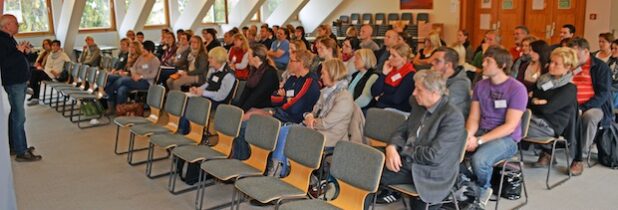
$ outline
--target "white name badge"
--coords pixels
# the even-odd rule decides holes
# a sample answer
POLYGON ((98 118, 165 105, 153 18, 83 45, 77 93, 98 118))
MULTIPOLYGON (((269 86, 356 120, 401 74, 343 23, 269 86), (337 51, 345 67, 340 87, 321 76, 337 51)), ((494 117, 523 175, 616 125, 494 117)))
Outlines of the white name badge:
POLYGON ((148 69, 149 65, 148 67, 148 64, 143 64, 142 67, 142 69, 148 69))
POLYGON ((506 100, 495 100, 494 103, 495 108, 498 109, 506 108, 507 107, 507 103, 506 100))
POLYGON ((219 77, 217 76, 213 76, 212 79, 212 81, 217 82, 219 81, 219 77))
POLYGON ((546 91, 552 88, 553 86, 554 88, 554 86, 553 82, 549 81, 547 82, 540 87, 544 90, 542 91, 546 91))
POLYGON ((295 93, 295 91, 293 90, 287 90, 286 93, 286 97, 293 97, 295 93))
POLYGON ((391 79, 394 81, 396 81, 402 78, 401 74, 399 73, 396 74, 391 77, 391 79))
POLYGON ((175 57, 178 59, 181 59, 182 55, 183 54, 179 54, 175 57))
POLYGON ((581 67, 579 67, 573 71, 573 74, 576 75, 582 72, 583 71, 581 67))
POLYGON ((122 57, 118 60, 120 60, 120 62, 124 62, 124 59, 126 58, 122 57))

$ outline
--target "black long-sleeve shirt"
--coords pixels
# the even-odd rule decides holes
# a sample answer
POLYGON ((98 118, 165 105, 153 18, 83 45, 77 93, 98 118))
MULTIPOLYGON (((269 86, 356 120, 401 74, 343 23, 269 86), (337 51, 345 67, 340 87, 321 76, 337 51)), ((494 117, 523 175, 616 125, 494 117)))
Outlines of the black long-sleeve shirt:
POLYGON ((273 92, 277 90, 279 82, 278 77, 276 71, 271 65, 265 64, 263 68, 267 68, 258 84, 254 87, 245 87, 242 93, 239 103, 239 107, 246 111, 252 108, 265 108, 271 106, 271 102, 270 97, 273 92))
POLYGON ((532 98, 542 99, 547 100, 547 104, 541 105, 534 105, 530 99, 528 107, 529 107, 534 115, 543 119, 551 126, 557 136, 561 135, 568 124, 573 112, 576 111, 574 106, 577 102, 576 94, 577 90, 575 84, 569 83, 559 88, 544 91, 535 86, 532 89, 533 94, 532 98))
POLYGON ((29 63, 27 59, 26 55, 17 49, 17 43, 14 37, 3 31, 0 31, 0 66, 2 81, 3 86, 18 84, 27 82, 30 78, 31 74, 29 67, 29 63))

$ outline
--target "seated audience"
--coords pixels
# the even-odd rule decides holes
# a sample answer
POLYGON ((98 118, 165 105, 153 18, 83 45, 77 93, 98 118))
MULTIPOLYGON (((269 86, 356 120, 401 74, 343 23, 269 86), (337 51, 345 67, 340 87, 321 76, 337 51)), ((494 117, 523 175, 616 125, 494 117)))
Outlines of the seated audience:
POLYGON ((369 49, 373 51, 376 51, 380 49, 379 45, 374 41, 372 37, 373 33, 373 29, 371 25, 369 24, 363 24, 363 25, 360 30, 359 37, 360 41, 360 48, 369 49))
POLYGON ((249 76, 250 72, 248 67, 249 63, 249 57, 248 53, 249 49, 249 44, 245 37, 241 34, 237 34, 232 37, 233 41, 233 47, 230 49, 228 57, 230 64, 230 68, 234 70, 236 78, 240 80, 246 80, 249 76))
POLYGON ((466 118, 468 115, 471 99, 470 93, 471 87, 471 81, 466 77, 466 72, 463 66, 458 66, 459 56, 457 52, 451 48, 441 47, 434 51, 432 58, 432 70, 439 72, 446 81, 446 85, 448 89, 447 95, 451 104, 453 104, 466 118))
POLYGON ((138 41, 141 45, 145 40, 145 38, 143 32, 139 31, 140 32, 137 32, 136 36, 136 40, 133 41, 138 41))
POLYGON ((612 54, 609 60, 608 61, 608 66, 610 67, 612 78, 612 87, 611 89, 613 96, 614 109, 618 108, 618 39, 617 39, 612 42, 611 46, 611 50, 612 54))
POLYGON ((581 116, 581 122, 580 135, 576 142, 574 158, 570 168, 572 174, 576 176, 581 175, 584 169, 582 161, 583 155, 594 139, 599 126, 606 127, 610 125, 613 116, 610 87, 611 87, 611 77, 610 70, 606 63, 591 54, 589 42, 582 38, 574 38, 569 41, 568 46, 577 51, 579 66, 574 72, 573 82, 577 88, 577 99, 581 116))
POLYGON ((529 31, 527 27, 522 25, 515 27, 513 34, 514 39, 515 43, 515 46, 511 47, 509 50, 510 53, 513 58, 513 60, 517 60, 522 54, 522 43, 523 39, 529 36, 529 31))
POLYGON ((363 48, 365 49, 360 49, 355 52, 353 63, 355 66, 356 72, 352 74, 348 90, 352 95, 357 105, 365 112, 370 107, 374 105, 375 103, 371 94, 371 89, 376 80, 380 77, 378 75, 375 71, 376 60, 375 56, 371 50, 367 48, 363 48))
POLYGON ((158 58, 153 53, 155 49, 154 43, 150 41, 145 41, 143 45, 143 50, 141 55, 134 63, 130 70, 130 76, 121 77, 115 80, 110 88, 109 87, 106 91, 108 97, 109 109, 114 110, 115 105, 122 104, 127 102, 129 92, 135 90, 147 90, 149 86, 154 84, 156 76, 161 64, 158 58))
POLYGON ((92 67, 99 66, 100 61, 101 57, 101 51, 97 45, 92 37, 88 36, 85 39, 86 45, 83 46, 83 49, 80 57, 79 60, 80 63, 91 66, 92 67))
POLYGON ((425 68, 425 67, 429 67, 431 64, 431 57, 434 51, 438 48, 442 46, 440 40, 439 33, 434 31, 433 30, 424 41, 424 48, 420 49, 414 58, 414 64, 417 66, 425 68))
POLYGON ((501 41, 501 38, 498 32, 494 30, 490 30, 485 33, 484 38, 481 44, 476 50, 474 54, 473 59, 471 64, 479 69, 483 68, 482 64, 483 62, 483 56, 485 52, 489 47, 494 46, 499 46, 501 41))
POLYGON ((29 99, 28 105, 35 105, 39 103, 38 99, 40 94, 40 82, 42 81, 59 80, 64 67, 65 62, 70 62, 70 59, 66 53, 62 50, 60 41, 56 40, 51 42, 51 48, 49 53, 46 57, 46 61, 42 62, 45 64, 41 69, 37 68, 33 71, 30 80, 30 86, 33 90, 33 93, 29 99))
POLYGON ((399 35, 396 31, 392 30, 390 30, 386 32, 383 42, 384 40, 384 45, 382 48, 375 52, 375 54, 377 61, 377 65, 376 67, 377 71, 382 71, 384 65, 387 60, 389 59, 390 55, 390 49, 394 46, 401 43, 404 43, 403 39, 401 39, 399 35))
POLYGON ((460 29, 457 34, 457 38, 455 43, 453 44, 452 48, 458 52, 460 58, 459 65, 463 65, 466 63, 471 63, 473 58, 474 54, 471 43, 469 39, 469 32, 465 30, 461 29, 460 29))
POLYGON ((126 38, 130 41, 135 41, 136 39, 136 35, 134 31, 132 30, 128 30, 125 35, 125 39, 126 38))
MULTIPOLYGON (((440 209, 440 205, 426 206, 430 203, 438 203, 448 196, 459 171, 460 154, 464 145, 463 137, 465 139, 464 119, 458 107, 452 104, 446 96, 447 90, 444 77, 435 71, 420 71, 414 76, 415 86, 412 103, 412 116, 393 133, 389 145, 385 148, 386 157, 385 166, 380 183, 383 186, 398 184, 412 184, 421 196, 411 199, 410 209, 440 209)), ((396 201, 400 196, 388 190, 383 190, 378 196, 377 203, 391 203, 396 201)))
POLYGON ((129 48, 130 44, 132 41, 131 40, 127 38, 123 38, 120 42, 120 48, 119 52, 117 56, 117 61, 112 67, 112 72, 114 72, 120 70, 124 70, 127 68, 127 64, 129 55, 129 48))
POLYGON ((172 90, 180 90, 182 86, 186 85, 199 84, 203 84, 206 80, 207 73, 209 64, 208 63, 208 57, 204 48, 202 40, 199 36, 192 36, 190 43, 190 49, 188 49, 187 64, 185 69, 178 69, 177 73, 166 81, 168 87, 172 90))
POLYGON ((284 71, 287 67, 289 60, 289 42, 287 38, 289 34, 286 28, 281 28, 277 31, 277 39, 273 41, 269 51, 268 52, 268 56, 274 61, 276 69, 280 71, 284 71))
POLYGON ((216 47, 208 52, 208 61, 210 68, 206 82, 201 87, 192 87, 189 91, 193 94, 202 96, 211 100, 212 104, 212 109, 215 110, 218 105, 224 103, 229 103, 233 95, 232 91, 236 83, 236 78, 235 78, 232 70, 227 63, 227 51, 222 47, 216 47))
POLYGON ((473 173, 476 177, 476 183, 480 188, 480 196, 477 201, 481 208, 485 209, 487 203, 492 194, 491 182, 493 167, 498 161, 511 158, 516 154, 517 144, 521 139, 522 133, 520 120, 526 108, 528 96, 524 85, 512 77, 508 76, 512 59, 510 53, 505 49, 498 47, 488 47, 483 56, 483 66, 482 75, 488 78, 478 81, 474 88, 471 106, 466 125, 466 129, 468 133, 466 150, 470 153, 470 161, 473 173))
MULTIPOLYGON (((528 107, 532 112, 530 123, 527 136, 532 138, 537 137, 553 137, 562 136, 576 110, 574 105, 577 103, 577 89, 575 85, 570 82, 573 77, 572 71, 579 63, 577 59, 577 54, 574 50, 565 47, 561 47, 554 50, 551 55, 551 60, 548 73, 544 74, 538 79, 536 84, 532 88, 532 94, 530 98, 528 107)), ((552 159, 551 154, 551 145, 542 145, 542 151, 533 167, 547 167, 552 159)))
MULTIPOLYGON (((158 47, 157 45, 154 55, 161 60, 161 58, 165 52, 164 46, 165 46, 167 41, 165 37, 165 34, 171 31, 167 28, 163 28, 161 29, 160 40, 158 47)), ((143 45, 143 42, 142 43, 143 45)))
POLYGON ((348 73, 348 77, 352 77, 350 76, 358 70, 355 67, 354 61, 354 57, 355 53, 353 53, 361 47, 359 45, 360 41, 355 37, 348 37, 343 41, 342 46, 341 53, 343 62, 347 69, 348 73))
MULTIPOLYGON (((271 102, 270 97, 272 93, 278 89, 279 82, 276 70, 268 63, 267 48, 261 44, 251 45, 251 49, 246 53, 250 64, 250 74, 240 97, 240 101, 237 105, 245 111, 247 111, 252 108, 265 108, 271 106, 271 102)), ((234 36, 242 36, 240 33, 234 36)))
POLYGON ((411 107, 408 100, 412 93, 413 92, 414 84, 413 76, 416 71, 413 66, 408 60, 411 55, 411 48, 406 44, 403 43, 395 45, 390 48, 390 55, 389 60, 385 62, 382 70, 379 74, 380 77, 376 81, 372 87, 372 96, 377 100, 376 107, 381 108, 392 108, 404 112, 410 112, 411 107))
POLYGON ((347 79, 347 71, 340 59, 328 59, 323 64, 321 79, 325 87, 321 91, 320 96, 313 108, 313 111, 305 114, 303 123, 309 128, 315 129, 324 135, 325 139, 325 147, 334 147, 338 141, 349 141, 349 128, 355 111, 354 106, 354 101, 351 94, 347 90, 348 84, 347 79))
POLYGON ((35 61, 34 66, 37 69, 43 69, 45 66, 45 62, 47 61, 47 57, 52 50, 51 48, 52 40, 48 39, 44 39, 42 43, 42 47, 35 61))
POLYGON ((215 29, 211 28, 206 28, 202 30, 202 35, 205 47, 206 47, 206 51, 209 52, 216 47, 220 47, 222 45, 221 44, 217 39, 217 35, 216 37, 217 32, 215 29))
POLYGON ((184 32, 178 35, 178 47, 175 55, 174 62, 173 66, 180 70, 184 70, 188 68, 188 56, 190 52, 190 42, 191 36, 184 32))
POLYGON ((260 31, 259 36, 260 36, 259 43, 263 44, 265 46, 270 50, 271 47, 273 42, 275 39, 273 36, 273 31, 269 28, 267 24, 265 24, 260 27, 260 31))
POLYGON ((597 52, 593 53, 595 57, 607 63, 609 59, 611 56, 611 44, 614 40, 614 37, 612 33, 603 33, 599 34, 599 41, 598 39, 599 45, 599 49, 597 52))
POLYGON ((234 40, 233 37, 234 35, 232 31, 227 31, 229 32, 225 32, 223 38, 223 43, 222 43, 224 48, 228 51, 232 48, 234 44, 233 45, 234 40))
POLYGON ((525 68, 528 64, 530 61, 530 52, 532 51, 531 47, 531 43, 538 40, 536 38, 532 36, 528 36, 521 41, 521 55, 518 59, 514 60, 513 64, 511 68, 512 76, 518 79, 520 82, 524 80, 519 78, 521 75, 523 78, 523 72, 525 72, 525 68))
POLYGON ((163 48, 163 53, 160 59, 161 60, 161 64, 162 66, 166 66, 173 67, 174 65, 176 53, 178 49, 178 48, 174 34, 171 32, 166 32, 163 36, 165 43, 164 41, 163 48))
POLYGON ((521 64, 518 70, 517 76, 517 80, 521 82, 526 86, 527 90, 531 90, 532 87, 535 86, 538 79, 541 75, 547 72, 550 54, 551 52, 549 51, 550 47, 544 40, 538 40, 530 43, 530 49, 527 54, 529 61, 521 64))
MULTIPOLYGON (((312 71, 316 72, 321 79, 321 75, 322 71, 321 72, 323 61, 331 59, 340 58, 340 51, 338 46, 335 40, 328 37, 323 37, 315 41, 317 48, 317 52, 319 59, 319 63, 312 71)), ((323 87, 322 81, 320 81, 320 86, 323 87)))

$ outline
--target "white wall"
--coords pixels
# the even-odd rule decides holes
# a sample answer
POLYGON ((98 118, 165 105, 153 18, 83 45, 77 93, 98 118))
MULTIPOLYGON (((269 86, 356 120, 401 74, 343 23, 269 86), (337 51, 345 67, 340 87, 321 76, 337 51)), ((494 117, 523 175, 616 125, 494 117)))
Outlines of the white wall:
POLYGON ((437 23, 444 23, 444 38, 447 43, 452 43, 456 37, 456 33, 459 28, 459 16, 460 12, 459 5, 459 0, 434 0, 433 10, 400 10, 400 0, 344 0, 337 8, 325 21, 326 24, 330 24, 342 15, 349 15, 352 13, 360 13, 358 14, 367 13, 398 13, 409 12, 413 13, 414 17, 420 12, 430 13, 430 22, 437 23))
MULTIPOLYGON (((14 187, 13 176, 11 162, 9 153, 8 134, 8 118, 10 107, 6 94, 3 88, 0 88, 0 130, 3 130, 0 133, 0 187, 0 209, 7 210, 17 210, 16 197, 14 187)), ((0 85, 1 87, 1 80, 0 85)))
MULTIPOLYGON (((591 50, 594 51, 598 50, 598 34, 606 32, 611 32, 610 25, 610 17, 612 12, 612 5, 614 8, 618 4, 618 0, 588 0, 586 6, 585 25, 584 36, 589 42, 591 46, 591 50), (596 20, 590 20, 590 14, 597 14, 596 20)), ((613 10, 615 14, 618 10, 613 10)), ((616 19, 617 17, 613 17, 613 19, 616 19)), ((612 15, 616 16, 616 14, 612 15)), ((616 20, 613 22, 617 22, 616 20)))
POLYGON ((611 12, 610 21, 610 28, 612 32, 613 32, 615 36, 618 36, 618 0, 612 0, 611 11, 615 11, 612 13, 611 12))

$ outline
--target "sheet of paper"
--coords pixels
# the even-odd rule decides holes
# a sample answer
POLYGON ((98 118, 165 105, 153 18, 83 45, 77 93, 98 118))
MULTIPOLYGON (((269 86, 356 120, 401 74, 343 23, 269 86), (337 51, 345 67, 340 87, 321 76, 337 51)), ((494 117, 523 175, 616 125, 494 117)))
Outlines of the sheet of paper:
POLYGON ((490 30, 491 28, 491 15, 489 14, 481 14, 480 17, 479 29, 484 30, 490 30))
POLYGON ((482 0, 481 4, 481 8, 484 9, 490 9, 491 7, 492 0, 482 0))
POLYGON ((532 10, 543 10, 545 7, 545 0, 533 0, 532 3, 532 10))

